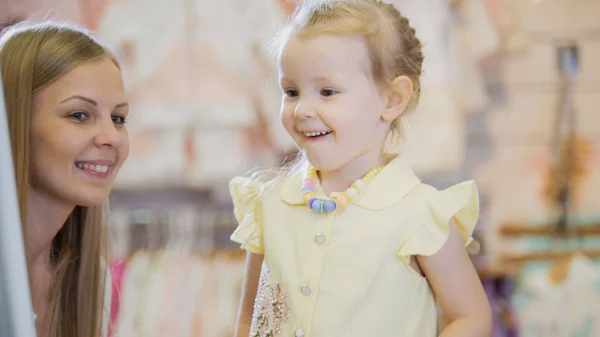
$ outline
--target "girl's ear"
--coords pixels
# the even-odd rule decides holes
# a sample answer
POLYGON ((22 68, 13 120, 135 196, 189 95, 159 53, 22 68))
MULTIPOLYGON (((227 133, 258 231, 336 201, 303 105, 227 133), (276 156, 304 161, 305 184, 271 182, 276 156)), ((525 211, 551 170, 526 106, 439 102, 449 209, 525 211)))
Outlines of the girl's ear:
POLYGON ((387 122, 392 122, 405 111, 408 104, 409 103, 413 93, 413 88, 412 81, 407 76, 399 76, 390 83, 389 89, 386 93, 387 102, 381 118, 387 122))

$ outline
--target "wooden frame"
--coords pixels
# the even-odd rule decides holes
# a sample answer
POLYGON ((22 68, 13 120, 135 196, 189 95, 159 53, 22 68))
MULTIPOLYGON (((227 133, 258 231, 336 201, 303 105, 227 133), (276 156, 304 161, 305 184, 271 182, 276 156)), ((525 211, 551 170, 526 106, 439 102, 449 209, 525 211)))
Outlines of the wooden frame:
POLYGON ((554 228, 547 226, 530 226, 517 223, 507 223, 499 229, 499 234, 502 236, 512 237, 525 236, 554 236, 559 237, 596 236, 600 236, 600 223, 594 223, 584 226, 576 226, 568 228, 566 234, 559 234, 555 232, 554 228))
POLYGON ((544 251, 528 253, 518 254, 504 254, 500 256, 500 260, 502 263, 513 264, 521 264, 525 262, 550 260, 554 261, 573 256, 575 254, 581 254, 591 259, 600 258, 600 249, 584 249, 580 250, 551 251, 544 251))
MULTIPOLYGON (((502 272, 506 276, 513 275, 518 268, 523 264, 527 262, 542 261, 550 261, 553 265, 550 270, 551 278, 556 282, 560 282, 566 275, 568 271, 570 262, 573 256, 580 254, 592 259, 600 258, 600 248, 583 248, 581 249, 573 249, 536 251, 528 253, 520 253, 514 254, 506 253, 499 256, 499 261, 501 268, 490 268, 494 273, 502 272)), ((568 227, 566 233, 557 233, 556 229, 550 226, 532 226, 514 222, 504 224, 499 230, 500 236, 513 238, 524 237, 548 237, 559 239, 579 238, 593 236, 600 236, 600 223, 594 223, 585 225, 573 226, 568 227)))

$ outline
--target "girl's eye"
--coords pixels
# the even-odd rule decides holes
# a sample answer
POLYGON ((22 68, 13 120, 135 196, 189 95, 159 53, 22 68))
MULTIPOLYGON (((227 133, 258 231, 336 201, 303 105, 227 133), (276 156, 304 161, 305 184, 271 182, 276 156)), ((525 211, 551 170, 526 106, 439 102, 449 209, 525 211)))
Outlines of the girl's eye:
POLYGON ((285 91, 286 96, 291 97, 296 97, 298 96, 298 92, 297 91, 293 89, 290 89, 285 91))
POLYGON ((337 93, 335 90, 331 89, 325 89, 321 90, 321 95, 327 97, 334 95, 337 93))

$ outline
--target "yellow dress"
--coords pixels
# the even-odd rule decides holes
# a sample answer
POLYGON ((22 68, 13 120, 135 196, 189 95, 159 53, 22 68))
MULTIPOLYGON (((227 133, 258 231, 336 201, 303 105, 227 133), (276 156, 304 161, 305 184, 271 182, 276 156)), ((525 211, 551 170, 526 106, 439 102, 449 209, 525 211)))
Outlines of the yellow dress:
MULTIPOLYGON (((410 257, 416 255, 430 256, 438 251, 448 238, 448 222, 453 216, 466 246, 469 242, 479 213, 477 188, 473 181, 464 182, 442 191, 422 183, 399 156, 393 160, 362 190, 360 196, 342 211, 329 213, 318 213, 306 208, 301 191, 303 175, 292 176, 268 187, 249 178, 236 177, 229 184, 239 225, 231 238, 249 252, 265 255, 254 309, 251 336, 339 337, 432 337, 436 335, 436 300, 427 280, 409 266, 410 257)), ((329 199, 316 181, 315 192, 318 198, 329 199)))

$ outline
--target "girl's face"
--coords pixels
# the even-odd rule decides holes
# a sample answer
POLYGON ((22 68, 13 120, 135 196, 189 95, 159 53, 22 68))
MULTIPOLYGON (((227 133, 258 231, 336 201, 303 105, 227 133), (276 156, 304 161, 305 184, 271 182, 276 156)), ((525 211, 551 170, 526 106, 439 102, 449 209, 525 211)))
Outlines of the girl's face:
POLYGON ((30 137, 32 183, 30 192, 70 205, 92 206, 100 204, 108 198, 111 186, 116 175, 129 153, 129 145, 128 134, 124 122, 129 112, 120 71, 108 57, 86 63, 67 73, 51 84, 35 94, 32 103, 31 130, 30 137))
POLYGON ((383 154, 383 147, 391 123, 383 118, 388 100, 382 95, 373 80, 368 48, 362 36, 318 35, 313 37, 300 39, 296 37, 290 39, 284 48, 280 62, 280 85, 283 92, 281 111, 281 119, 285 128, 313 166, 324 172, 338 170, 349 164, 363 170, 379 165, 383 154))

